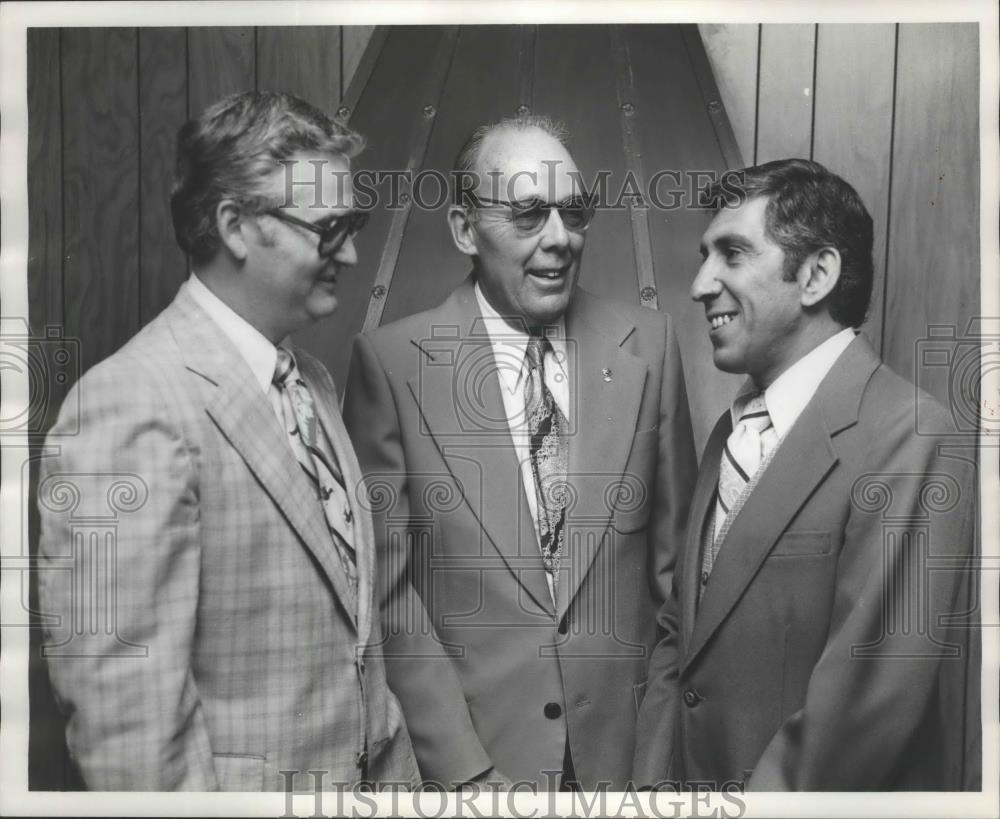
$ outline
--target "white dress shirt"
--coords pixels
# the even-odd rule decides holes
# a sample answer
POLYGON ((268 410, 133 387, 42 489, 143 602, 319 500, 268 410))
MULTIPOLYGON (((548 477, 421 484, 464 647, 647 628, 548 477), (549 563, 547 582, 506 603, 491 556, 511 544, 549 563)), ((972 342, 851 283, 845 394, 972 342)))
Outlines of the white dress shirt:
MULTIPOLYGON (((766 406, 779 442, 787 434, 840 356, 855 337, 855 331, 850 328, 845 328, 816 347, 780 374, 764 392, 766 406)), ((748 397, 757 391, 749 380, 740 390, 731 409, 733 427, 737 423, 748 397)))
MULTIPOLYGON (((820 384, 856 335, 853 329, 845 328, 816 347, 784 371, 764 392, 764 400, 773 428, 761 434, 762 459, 758 468, 750 478, 742 498, 749 497, 780 447, 781 442, 817 391, 820 384)), ((703 558, 702 591, 724 533, 738 513, 738 508, 731 511, 728 519, 714 503, 706 532, 712 536, 702 545, 705 552, 711 550, 711 556, 703 558)), ((759 391, 750 378, 740 389, 731 406, 731 424, 735 431, 748 402, 759 391)), ((742 499, 737 506, 742 508, 742 499)))
POLYGON ((277 360, 277 348, 253 326, 216 296, 193 272, 188 279, 189 293, 196 302, 209 316, 232 342, 250 369, 256 382, 267 397, 280 424, 284 427, 280 398, 276 388, 271 388, 277 360))
MULTIPOLYGON (((489 303, 476 282, 475 294, 493 350, 501 394, 512 442, 520 468, 522 483, 530 512, 538 535, 537 499, 530 457, 529 435, 524 398, 524 385, 528 372, 525 357, 529 336, 522 327, 511 327, 489 303)), ((568 349, 566 341, 564 320, 560 318, 546 333, 553 349, 545 353, 544 364, 545 383, 557 405, 567 420, 571 419, 568 349)), ((551 593, 553 591, 552 578, 546 573, 551 593)))

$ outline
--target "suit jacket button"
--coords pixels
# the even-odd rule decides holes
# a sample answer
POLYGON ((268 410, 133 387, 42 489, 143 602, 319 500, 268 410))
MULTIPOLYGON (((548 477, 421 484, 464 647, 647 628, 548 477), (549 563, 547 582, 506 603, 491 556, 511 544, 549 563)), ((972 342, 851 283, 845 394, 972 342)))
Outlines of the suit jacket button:
POLYGON ((709 578, 709 574, 706 570, 701 573, 701 585, 706 586, 709 578))
POLYGON ((693 708, 700 702, 702 698, 695 689, 686 689, 683 694, 683 699, 686 706, 693 708))
POLYGON ((560 717, 562 713, 562 708, 558 703, 552 702, 548 702, 544 707, 543 711, 545 716, 550 719, 556 719, 560 717))

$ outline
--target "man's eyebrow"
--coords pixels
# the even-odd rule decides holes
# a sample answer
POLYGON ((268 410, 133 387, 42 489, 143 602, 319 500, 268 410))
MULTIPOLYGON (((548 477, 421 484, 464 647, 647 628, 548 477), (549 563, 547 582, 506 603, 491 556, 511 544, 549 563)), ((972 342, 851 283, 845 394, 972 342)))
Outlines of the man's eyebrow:
MULTIPOLYGON (((735 245, 746 248, 750 248, 754 245, 751 240, 743 234, 735 233, 723 233, 713 238, 711 244, 716 247, 735 245)), ((703 241, 701 246, 704 250, 706 247, 703 241)))

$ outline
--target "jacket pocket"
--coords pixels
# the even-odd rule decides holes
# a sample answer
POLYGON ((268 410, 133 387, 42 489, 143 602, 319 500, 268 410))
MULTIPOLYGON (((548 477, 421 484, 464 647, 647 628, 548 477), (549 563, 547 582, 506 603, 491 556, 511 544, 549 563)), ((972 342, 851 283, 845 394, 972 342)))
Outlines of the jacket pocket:
POLYGON ((830 553, 831 543, 830 531, 789 531, 782 536, 771 551, 769 556, 774 557, 808 555, 822 555, 830 553))
POLYGON ((214 754, 213 762, 220 790, 225 791, 262 791, 264 786, 264 779, 265 757, 252 755, 228 754, 214 754))

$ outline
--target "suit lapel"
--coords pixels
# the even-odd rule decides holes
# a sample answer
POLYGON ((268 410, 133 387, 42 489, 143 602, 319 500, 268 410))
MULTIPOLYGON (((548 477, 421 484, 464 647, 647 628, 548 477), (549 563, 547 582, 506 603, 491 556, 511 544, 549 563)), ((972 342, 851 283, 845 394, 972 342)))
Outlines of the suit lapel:
POLYGON ((691 661, 735 604, 790 521, 837 460, 829 435, 818 412, 807 409, 790 430, 774 457, 732 524, 720 550, 698 609, 686 662, 691 661))
POLYGON ((468 278, 442 306, 432 322, 436 338, 411 340, 416 354, 424 357, 414 378, 407 382, 421 413, 422 420, 454 478, 466 504, 479 521, 484 534, 531 597, 544 610, 554 614, 535 531, 507 422, 491 346, 475 298, 472 280, 468 278))
MULTIPOLYGON (((692 662, 742 595, 768 554, 794 517, 838 461, 834 440, 839 432, 856 423, 865 386, 880 362, 864 338, 859 335, 845 350, 782 442, 777 452, 730 528, 723 543, 696 614, 685 665, 692 662)), ((699 494, 711 496, 714 484, 707 481, 699 484, 699 494)), ((690 581, 686 575, 687 595, 697 594, 697 575, 690 581)), ((717 479, 719 451, 707 468, 717 479)))
POLYGON ((342 602, 349 599, 346 579, 335 557, 321 507, 315 500, 315 494, 297 462, 269 403, 246 363, 227 337, 198 305, 183 286, 175 302, 178 311, 171 318, 174 334, 188 369, 214 385, 214 390, 206 402, 206 411, 221 432, 242 458, 318 563, 342 602))
POLYGON ((731 431, 731 417, 728 411, 721 417, 711 435, 705 449, 694 492, 683 552, 678 569, 680 575, 679 590, 685 646, 690 643, 696 615, 698 592, 700 579, 702 534, 714 502, 719 470, 720 459, 724 443, 731 431))
POLYGON ((622 348, 635 330, 634 323, 616 319, 615 313, 596 305, 588 295, 578 290, 566 316, 567 347, 570 364, 570 436, 568 463, 568 479, 574 499, 567 513, 565 550, 557 594, 557 615, 564 614, 601 549, 607 547, 604 538, 618 500, 618 493, 609 496, 609 489, 621 480, 631 449, 648 370, 646 362, 622 348))

